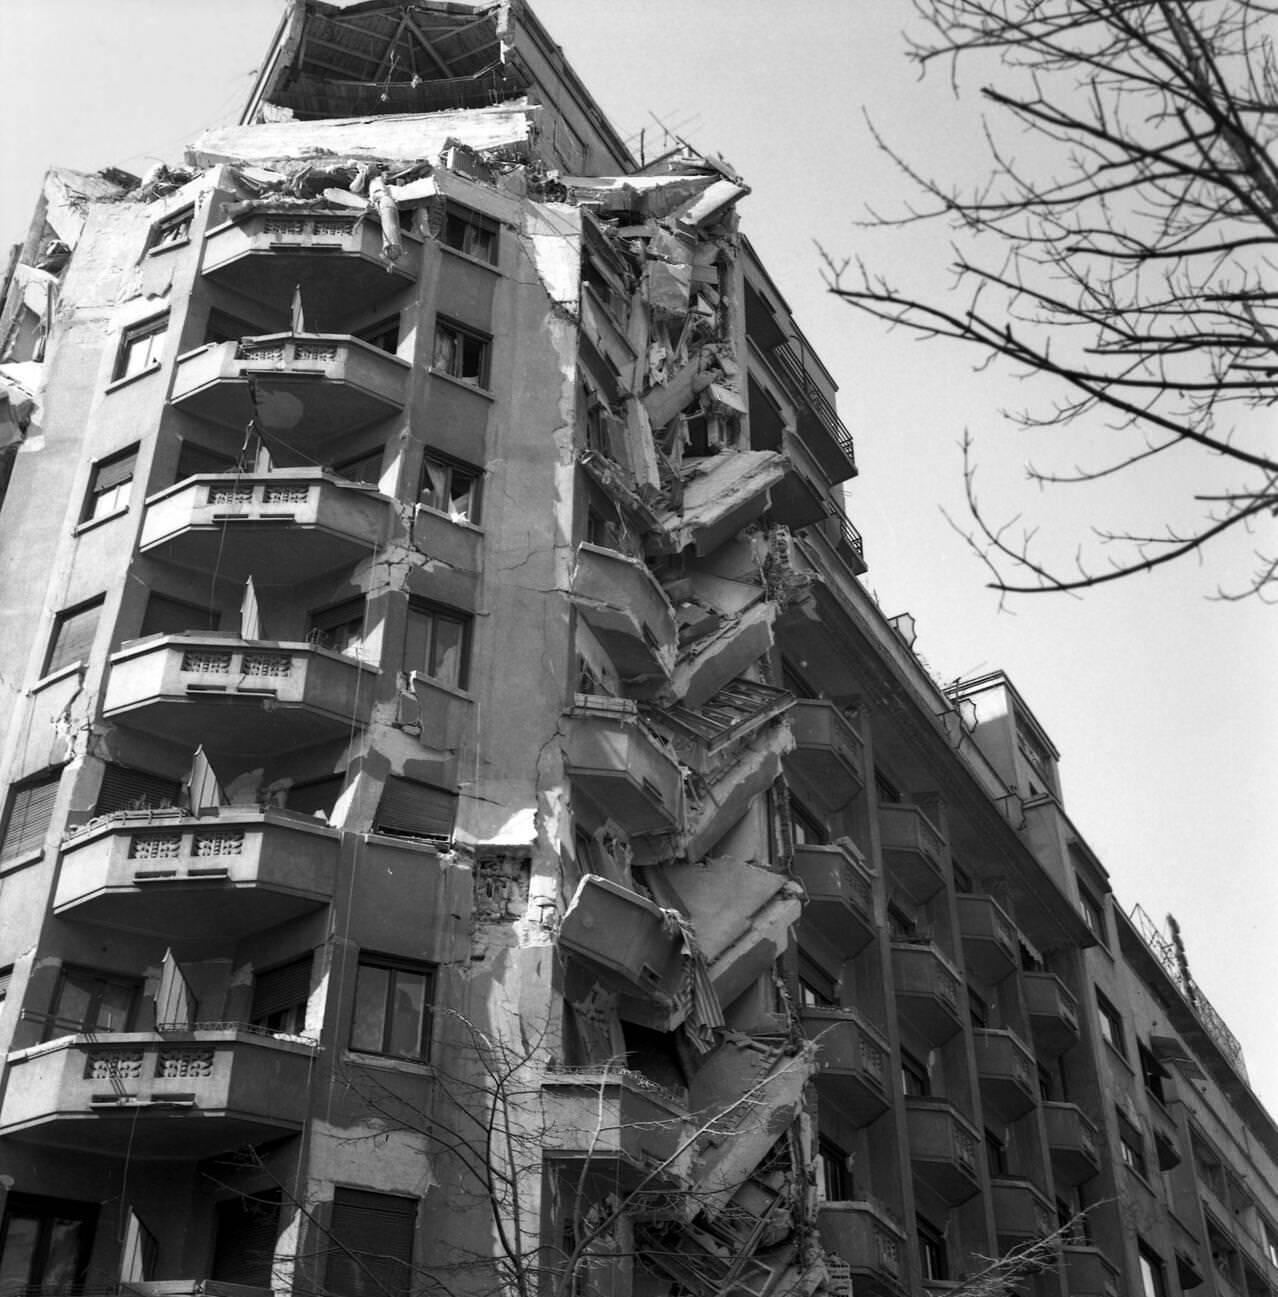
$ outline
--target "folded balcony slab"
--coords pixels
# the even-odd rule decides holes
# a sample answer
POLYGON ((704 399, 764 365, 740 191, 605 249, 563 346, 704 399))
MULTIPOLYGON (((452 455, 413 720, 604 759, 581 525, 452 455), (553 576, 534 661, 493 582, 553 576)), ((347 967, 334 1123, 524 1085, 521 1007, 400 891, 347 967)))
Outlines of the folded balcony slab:
POLYGON ((669 677, 675 661, 674 613, 660 585, 642 560, 602 547, 583 543, 579 546, 571 579, 571 599, 580 616, 594 631, 622 678, 629 681, 666 681, 669 677))
POLYGON ((194 476, 148 498, 139 549, 143 554, 187 569, 218 574, 220 578, 241 582, 251 575, 256 584, 266 586, 290 584, 324 575, 369 557, 385 540, 393 502, 366 485, 343 481, 319 469, 280 469, 264 474, 226 474, 194 476))
POLYGON ((178 813, 116 813, 81 830, 63 843, 54 912, 64 917, 176 940, 195 940, 215 931, 231 940, 272 927, 326 904, 331 898, 338 857, 338 831, 308 817, 252 807, 228 807, 196 817, 178 813))
POLYGON ((738 451, 690 461, 683 474, 681 507, 658 514, 658 524, 664 536, 661 547, 676 553, 692 545, 698 555, 710 553, 765 511, 770 503, 770 491, 784 476, 787 465, 783 456, 774 451, 738 451))
POLYGON ((742 675, 772 648, 776 604, 763 600, 723 623, 712 632, 694 641, 679 653, 668 686, 664 686, 655 696, 659 703, 679 702, 688 707, 697 708, 707 701, 726 684, 742 675))
POLYGON ((8 1085, 0 1111, 0 1137, 106 1155, 193 1160, 300 1131, 306 1117, 315 1046, 294 1038, 281 1038, 231 1026, 174 1035, 146 1033, 64 1037, 8 1055, 8 1085))

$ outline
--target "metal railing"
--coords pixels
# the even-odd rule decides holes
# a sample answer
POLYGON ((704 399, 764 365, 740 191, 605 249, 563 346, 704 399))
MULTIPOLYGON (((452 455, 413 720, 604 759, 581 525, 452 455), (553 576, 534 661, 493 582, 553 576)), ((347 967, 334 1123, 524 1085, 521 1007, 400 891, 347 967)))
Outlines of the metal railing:
POLYGON ((854 443, 850 432, 821 388, 808 373, 801 357, 790 343, 783 343, 771 353, 783 378, 804 399, 851 466, 855 467, 854 443))

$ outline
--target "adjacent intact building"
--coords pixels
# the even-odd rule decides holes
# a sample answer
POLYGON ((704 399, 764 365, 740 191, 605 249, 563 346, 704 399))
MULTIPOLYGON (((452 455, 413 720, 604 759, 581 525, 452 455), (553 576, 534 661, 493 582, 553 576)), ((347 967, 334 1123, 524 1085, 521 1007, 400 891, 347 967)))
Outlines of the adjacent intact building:
POLYGON ((840 491, 857 469, 830 378, 737 225, 749 186, 723 161, 685 148, 634 159, 524 4, 294 0, 239 125, 202 135, 179 170, 51 174, 8 273, 0 321, 0 689, 0 976, 1 1292, 213 1293, 686 1297, 939 1293, 972 1278, 1044 1297, 1268 1297, 1278 1275, 1278 1132, 1247 1086, 1239 1049, 1193 980, 1179 938, 1111 905, 1106 874, 1062 808, 1053 744, 1002 674, 939 689, 913 652, 909 618, 886 621, 860 583, 866 560, 840 491))

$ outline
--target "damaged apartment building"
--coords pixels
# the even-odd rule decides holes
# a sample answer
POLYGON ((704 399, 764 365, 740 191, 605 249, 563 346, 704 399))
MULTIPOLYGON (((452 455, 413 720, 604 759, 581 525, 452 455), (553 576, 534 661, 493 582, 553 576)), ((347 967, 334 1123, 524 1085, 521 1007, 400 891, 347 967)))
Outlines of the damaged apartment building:
POLYGON ((750 187, 724 160, 683 146, 636 161, 524 3, 291 0, 239 124, 200 135, 177 168, 50 174, 7 277, 0 322, 0 688, 0 1049, 0 1292, 179 1294, 512 1294, 529 1297, 891 1297, 942 1292, 1030 1250, 995 1290, 1061 1297, 1273 1297, 1278 1270, 1278 1132, 1247 1085, 1238 1046, 1189 975, 1183 943, 1112 904, 1106 873, 1062 807, 1053 744, 1002 673, 939 688, 914 652, 909 617, 886 620, 860 582, 866 560, 843 495, 857 468, 832 381, 740 229, 750 187))

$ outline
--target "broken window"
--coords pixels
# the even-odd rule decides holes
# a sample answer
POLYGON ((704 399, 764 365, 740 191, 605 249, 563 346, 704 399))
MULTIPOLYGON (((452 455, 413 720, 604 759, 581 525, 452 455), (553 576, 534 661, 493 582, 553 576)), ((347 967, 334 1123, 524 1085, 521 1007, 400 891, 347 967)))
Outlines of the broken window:
POLYGON ((423 459, 418 496, 419 503, 448 515, 456 521, 465 521, 473 524, 479 522, 479 494, 481 475, 478 470, 429 454, 423 459))
POLYGON ((0 828, 0 861, 24 856, 41 848, 51 823, 61 776, 60 768, 45 771, 13 785, 10 791, 3 824, 0 828))
POLYGON ((448 687, 465 690, 468 683, 468 662, 471 619, 465 614, 438 606, 410 601, 405 633, 403 668, 406 672, 419 672, 448 687))
POLYGON ((433 370, 479 387, 487 387, 491 338, 459 324, 439 319, 436 323, 433 370))
POLYGON ((48 675, 73 664, 87 659, 91 651, 104 601, 104 596, 100 596, 71 608, 60 611, 55 616, 49 647, 41 675, 48 675))
POLYGON ((344 602, 329 608, 312 612, 307 637, 308 643, 316 647, 351 656, 358 656, 365 643, 366 604, 363 598, 344 602))
POLYGON ((117 381, 144 373, 159 367, 167 334, 168 318, 166 314, 127 328, 123 331, 112 380, 117 381))
POLYGON ((133 1030, 142 994, 142 979, 130 978, 65 964, 60 974, 52 1005, 45 1024, 44 1039, 51 1040, 60 1036, 93 1032, 113 1033, 133 1030))
POLYGON ((189 242, 190 232, 194 214, 194 206, 188 206, 158 221, 152 226, 146 250, 151 253, 178 246, 189 242))
POLYGON ((407 1297, 413 1286, 412 1264, 413 1242, 418 1203, 416 1199, 364 1190, 335 1187, 329 1230, 324 1291, 334 1297, 364 1297, 375 1292, 383 1297, 407 1297))
POLYGON ((464 254, 490 264, 496 264, 498 259, 498 222, 474 210, 449 202, 447 206, 442 233, 442 241, 446 246, 464 254))
POLYGON ((127 507, 136 463, 138 446, 136 445, 98 461, 91 470, 89 487, 81 514, 81 523, 108 516, 127 507))
POLYGON ((350 1042, 350 1048, 358 1052, 423 1061, 428 1058, 436 977, 435 965, 377 955, 361 955, 358 966, 350 1042))

